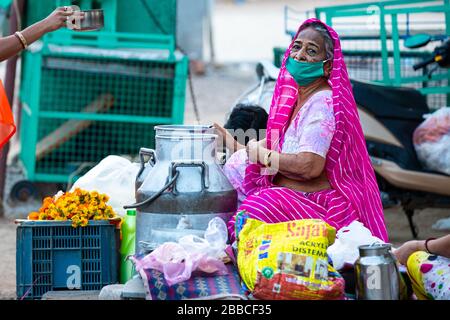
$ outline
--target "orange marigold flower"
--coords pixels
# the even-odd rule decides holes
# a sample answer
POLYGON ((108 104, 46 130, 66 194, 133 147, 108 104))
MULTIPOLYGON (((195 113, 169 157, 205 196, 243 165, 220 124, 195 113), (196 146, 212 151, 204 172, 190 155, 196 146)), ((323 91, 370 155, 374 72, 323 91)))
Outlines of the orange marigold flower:
POLYGON ((39 214, 39 220, 47 220, 48 216, 46 213, 43 212, 39 214))
POLYGON ((37 212, 31 212, 28 216, 28 220, 39 220, 39 218, 40 214, 37 212))
POLYGON ((84 227, 88 225, 88 219, 86 218, 81 218, 80 222, 80 226, 84 227))
POLYGON ((46 197, 43 201, 42 207, 39 210, 39 212, 33 212, 28 215, 29 219, 52 220, 64 221, 70 219, 73 227, 86 226, 90 219, 97 220, 101 220, 111 218, 116 215, 111 206, 106 205, 106 203, 110 198, 105 194, 101 194, 95 190, 90 192, 79 188, 77 188, 72 192, 67 192, 61 195, 57 199, 54 197, 46 197))
POLYGON ((90 191, 90 196, 96 198, 100 196, 100 194, 96 191, 92 191, 91 193, 90 191))
POLYGON ((53 198, 51 197, 46 197, 45 199, 44 197, 43 203, 44 205, 50 203, 54 202, 53 201, 53 198))

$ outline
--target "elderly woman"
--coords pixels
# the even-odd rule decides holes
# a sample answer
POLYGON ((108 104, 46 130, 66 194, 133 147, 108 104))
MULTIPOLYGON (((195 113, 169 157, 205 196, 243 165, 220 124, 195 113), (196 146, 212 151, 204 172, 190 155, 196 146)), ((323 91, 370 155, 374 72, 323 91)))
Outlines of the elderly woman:
MULTIPOLYGON (((334 30, 316 19, 309 19, 302 24, 285 54, 275 89, 268 120, 266 139, 257 142, 252 141, 245 147, 236 142, 226 130, 215 123, 216 130, 223 136, 226 146, 233 154, 224 166, 224 172, 237 190, 241 202, 238 212, 246 210, 249 217, 269 223, 300 219, 321 219, 338 229, 358 219, 376 236, 387 241, 387 235, 379 192, 372 166, 369 159, 338 36, 334 30)), ((234 231, 236 216, 229 221, 229 230, 233 241, 235 236, 234 231)))
MULTIPOLYGON (((66 25, 69 16, 73 16, 69 19, 82 19, 84 14, 80 12, 74 13, 71 7, 60 7, 55 10, 47 17, 22 31, 18 31, 13 35, 6 37, 0 39, 0 62, 1 62, 17 54, 29 45, 37 40, 47 33, 58 29, 66 25)), ((5 95, 2 83, 0 82, 0 148, 12 137, 15 132, 15 127, 13 118, 6 95, 5 95)))

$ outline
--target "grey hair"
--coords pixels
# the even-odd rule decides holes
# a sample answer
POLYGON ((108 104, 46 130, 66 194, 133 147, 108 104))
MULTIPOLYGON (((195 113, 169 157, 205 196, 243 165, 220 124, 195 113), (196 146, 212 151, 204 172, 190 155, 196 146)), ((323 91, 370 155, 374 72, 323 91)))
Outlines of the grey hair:
POLYGON ((334 56, 334 46, 333 41, 328 31, 324 26, 324 25, 318 22, 313 22, 303 26, 300 31, 310 27, 317 31, 321 34, 323 38, 325 43, 326 55, 327 60, 333 60, 334 56))

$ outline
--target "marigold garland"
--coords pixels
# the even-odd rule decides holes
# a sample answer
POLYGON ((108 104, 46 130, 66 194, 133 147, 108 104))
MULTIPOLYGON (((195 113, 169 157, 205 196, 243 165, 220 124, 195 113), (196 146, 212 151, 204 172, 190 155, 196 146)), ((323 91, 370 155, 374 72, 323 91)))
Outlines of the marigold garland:
POLYGON ((109 198, 106 194, 100 194, 96 191, 88 191, 77 188, 72 192, 67 192, 58 197, 58 195, 53 197, 47 197, 43 200, 43 204, 39 211, 40 212, 31 212, 28 216, 28 220, 47 220, 64 221, 71 220, 73 228, 87 226, 89 220, 105 220, 115 218, 116 214, 112 208, 112 207, 106 204, 109 198))

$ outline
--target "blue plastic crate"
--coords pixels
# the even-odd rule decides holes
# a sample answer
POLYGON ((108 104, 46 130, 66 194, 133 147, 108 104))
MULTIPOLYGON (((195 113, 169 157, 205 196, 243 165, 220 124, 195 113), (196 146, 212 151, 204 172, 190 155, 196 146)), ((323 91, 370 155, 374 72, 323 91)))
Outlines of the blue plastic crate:
POLYGON ((118 243, 116 227, 108 221, 89 221, 88 226, 84 227, 73 228, 70 221, 57 222, 53 221, 24 221, 17 227, 16 250, 16 291, 18 299, 40 299, 47 291, 64 290, 99 290, 106 285, 118 283, 118 243))

